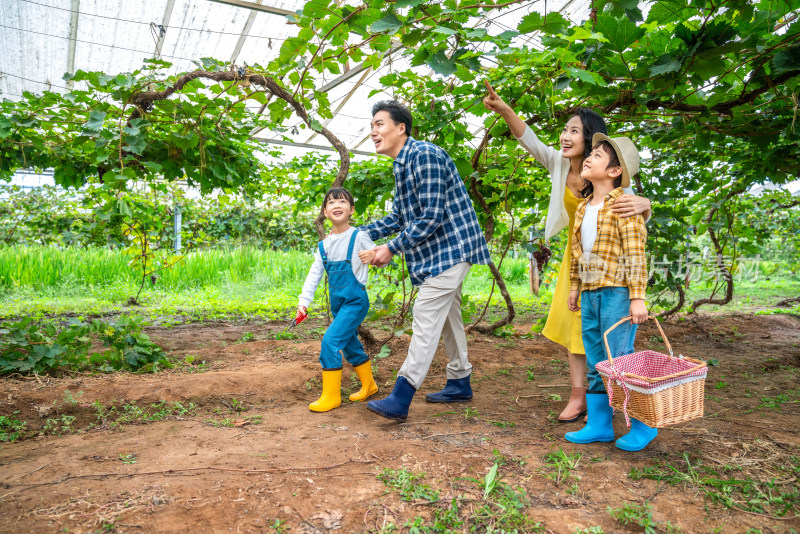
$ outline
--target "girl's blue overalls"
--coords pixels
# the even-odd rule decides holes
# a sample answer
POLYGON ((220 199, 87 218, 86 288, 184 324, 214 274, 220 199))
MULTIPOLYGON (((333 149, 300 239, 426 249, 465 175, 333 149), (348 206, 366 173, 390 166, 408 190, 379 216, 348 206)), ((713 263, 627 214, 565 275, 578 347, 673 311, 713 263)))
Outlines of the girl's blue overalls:
POLYGON ((367 315, 369 304, 366 288, 356 278, 352 270, 351 258, 358 230, 352 233, 345 261, 328 262, 322 241, 317 245, 328 277, 330 306, 334 320, 324 335, 321 345, 320 361, 325 371, 342 369, 341 351, 349 363, 355 367, 366 362, 369 358, 357 336, 357 329, 367 315))

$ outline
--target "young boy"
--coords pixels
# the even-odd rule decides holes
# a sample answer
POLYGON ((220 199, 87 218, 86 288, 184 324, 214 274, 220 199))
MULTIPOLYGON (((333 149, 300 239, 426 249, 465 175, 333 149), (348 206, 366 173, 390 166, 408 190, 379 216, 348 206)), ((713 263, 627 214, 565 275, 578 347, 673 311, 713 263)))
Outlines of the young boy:
POLYGON ((304 314, 311 302, 324 273, 328 273, 329 299, 333 320, 324 335, 321 343, 320 360, 322 367, 322 393, 319 399, 308 406, 311 411, 326 412, 341 405, 342 353, 353 367, 362 384, 361 390, 349 396, 350 401, 363 401, 378 391, 372 372, 371 364, 357 335, 358 327, 367 315, 369 302, 365 285, 367 281, 369 265, 362 264, 357 255, 361 251, 374 248, 375 244, 366 234, 350 226, 349 221, 354 212, 354 198, 345 188, 331 188, 323 199, 322 213, 333 225, 332 233, 319 243, 312 266, 306 279, 299 299, 298 314, 304 314))
MULTIPOLYGON (((621 325, 609 334, 608 339, 612 357, 632 353, 637 325, 645 321, 649 315, 644 301, 647 279, 645 248, 647 234, 644 220, 641 215, 623 218, 612 212, 610 206, 623 192, 622 187, 629 187, 631 178, 639 170, 639 155, 636 146, 626 137, 610 138, 600 133, 593 135, 591 155, 584 161, 581 175, 586 183, 581 195, 586 199, 577 209, 573 228, 571 282, 568 304, 570 311, 581 310, 583 343, 586 352, 589 384, 587 395, 588 423, 582 430, 565 434, 565 439, 574 443, 609 442, 614 440, 612 413, 605 387, 595 365, 606 358, 603 337, 605 331, 625 316, 631 315, 631 322, 621 325)), ((617 448, 629 451, 642 450, 657 434, 657 430, 631 418, 631 431, 616 441, 617 448)))

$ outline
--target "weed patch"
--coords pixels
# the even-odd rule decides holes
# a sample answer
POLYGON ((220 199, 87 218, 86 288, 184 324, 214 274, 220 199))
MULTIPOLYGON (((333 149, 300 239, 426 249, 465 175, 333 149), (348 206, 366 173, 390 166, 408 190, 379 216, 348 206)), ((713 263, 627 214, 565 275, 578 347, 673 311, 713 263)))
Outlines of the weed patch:
POLYGON ((658 532, 665 532, 669 534, 677 534, 683 532, 680 528, 673 525, 669 522, 664 523, 656 521, 653 517, 651 507, 647 501, 644 504, 628 503, 619 508, 615 508, 608 507, 609 514, 620 524, 624 526, 633 525, 637 525, 643 528, 645 534, 655 534, 658 532))
POLYGON ((210 419, 206 420, 206 423, 216 428, 231 427, 235 427, 235 421, 229 418, 223 418, 225 419, 218 420, 210 419))
POLYGON ((532 521, 527 515, 525 510, 530 504, 524 489, 520 488, 515 488, 506 483, 502 482, 499 471, 499 464, 495 463, 482 481, 470 479, 478 484, 484 491, 483 500, 473 507, 469 519, 471 532, 543 532, 544 528, 541 523, 532 521))
POLYGON ((543 461, 548 467, 542 469, 543 475, 552 480, 558 485, 565 484, 571 484, 566 493, 573 495, 577 494, 578 490, 578 482, 581 478, 573 473, 577 468, 581 460, 582 455, 579 451, 572 454, 564 452, 559 446, 558 450, 551 451, 543 456, 543 461))
POLYGON ((493 461, 501 467, 508 465, 514 465, 519 467, 523 467, 528 463, 523 459, 510 457, 501 453, 496 449, 492 450, 493 457, 493 461))
POLYGON ((464 523, 459 516, 459 504, 457 499, 453 499, 448 507, 434 509, 432 519, 426 522, 424 518, 418 516, 412 520, 405 523, 404 527, 408 529, 409 533, 429 534, 438 533, 450 533, 461 532, 461 528, 464 523))
POLYGON ((73 427, 76 417, 68 415, 63 415, 59 418, 48 418, 45 423, 40 432, 43 435, 49 435, 60 436, 66 434, 71 434, 76 432, 76 429, 73 427))
POLYGON ((571 473, 579 466, 582 455, 579 451, 572 454, 566 453, 559 447, 557 451, 552 451, 544 455, 543 460, 551 469, 545 473, 546 478, 549 478, 558 483, 574 478, 579 479, 571 473))
POLYGON ((108 372, 122 370, 146 372, 154 372, 171 365, 162 349, 150 340, 149 336, 142 332, 143 319, 121 315, 114 323, 96 320, 89 323, 76 319, 70 319, 64 327, 59 321, 36 321, 31 318, 26 318, 18 322, 4 322, 0 324, 0 374, 20 373, 25 374, 42 374, 63 368, 81 370, 90 369, 108 372), (99 340, 107 350, 91 354, 88 353, 93 339, 99 340))
MULTIPOLYGON (((782 517, 791 512, 800 511, 800 489, 795 478, 788 483, 776 481, 774 478, 767 481, 757 481, 746 475, 742 476, 741 471, 737 468, 726 467, 716 468, 704 465, 699 461, 693 465, 689 459, 688 454, 684 454, 684 464, 678 467, 667 464, 661 464, 652 467, 634 468, 627 475, 634 480, 649 479, 667 482, 672 485, 683 485, 703 492, 706 501, 728 508, 769 515, 775 517, 782 517)), ((788 468, 789 472, 799 470, 800 462, 791 457, 788 468)))
POLYGON ((290 330, 288 331, 282 331, 278 332, 268 337, 270 337, 276 340, 291 340, 301 338, 299 334, 290 330))
POLYGON ((96 411, 97 426, 113 428, 128 424, 141 424, 189 415, 195 415, 197 408, 194 403, 184 403, 180 401, 159 401, 146 406, 140 406, 135 401, 129 402, 112 401, 112 403, 105 405, 99 401, 95 401, 92 405, 96 411))
POLYGON ((28 424, 24 421, 17 420, 14 416, 19 412, 15 412, 12 416, 0 416, 0 442, 12 442, 18 440, 28 424))
POLYGON ((189 373, 201 373, 207 371, 209 367, 208 363, 204 360, 200 360, 196 357, 192 355, 188 355, 181 359, 172 361, 173 366, 175 369, 189 373))
POLYGON ((439 498, 439 492, 430 488, 430 486, 422 482, 425 477, 425 473, 415 473, 411 472, 405 468, 394 470, 386 468, 378 477, 388 488, 397 492, 402 500, 410 502, 417 500, 422 500, 430 502, 436 502, 439 498))
POLYGON ((483 491, 481 499, 470 499, 463 496, 453 497, 446 505, 439 500, 439 492, 422 482, 425 474, 408 472, 404 467, 398 470, 385 469, 378 477, 390 488, 398 492, 403 500, 410 501, 423 499, 427 500, 427 504, 434 507, 428 518, 419 515, 399 528, 393 524, 385 524, 378 533, 384 534, 407 531, 414 534, 445 534, 465 532, 521 533, 536 532, 544 532, 543 524, 531 520, 525 512, 530 503, 524 490, 520 488, 514 488, 501 480, 499 462, 495 462, 483 479, 465 478, 483 491))
POLYGON ((782 404, 791 404, 800 403, 800 388, 787 391, 774 397, 761 397, 761 404, 752 410, 745 413, 750 413, 760 409, 771 409, 780 411, 782 404))
POLYGON ((241 343, 250 342, 255 340, 255 335, 251 332, 248 331, 243 334, 242 335, 237 341, 237 343, 241 343))

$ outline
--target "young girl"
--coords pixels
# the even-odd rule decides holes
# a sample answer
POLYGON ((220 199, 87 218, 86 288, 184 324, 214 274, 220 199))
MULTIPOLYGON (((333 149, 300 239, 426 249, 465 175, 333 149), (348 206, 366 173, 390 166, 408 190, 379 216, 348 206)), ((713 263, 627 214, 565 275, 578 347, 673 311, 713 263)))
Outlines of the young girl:
POLYGON ((312 266, 306 279, 299 299, 298 314, 305 314, 325 271, 328 275, 330 307, 334 320, 322 338, 320 357, 322 368, 322 393, 319 399, 309 405, 310 411, 323 412, 339 407, 341 403, 342 354, 353 367, 362 384, 361 390, 349 396, 350 401, 363 401, 377 392, 378 388, 373 378, 371 364, 357 335, 358 327, 367 315, 369 304, 366 288, 369 267, 358 259, 358 251, 375 248, 375 243, 363 232, 359 232, 349 225, 349 220, 354 211, 354 198, 345 188, 332 188, 325 195, 321 212, 333 225, 333 232, 319 243, 312 266))

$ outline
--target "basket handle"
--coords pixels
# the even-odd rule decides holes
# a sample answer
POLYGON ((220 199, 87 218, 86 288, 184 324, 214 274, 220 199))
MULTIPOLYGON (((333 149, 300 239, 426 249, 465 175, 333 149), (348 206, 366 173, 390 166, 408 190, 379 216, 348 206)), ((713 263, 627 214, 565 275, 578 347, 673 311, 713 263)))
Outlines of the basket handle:
MULTIPOLYGON (((607 337, 609 333, 621 324, 632 318, 632 316, 628 315, 619 320, 619 321, 606 330, 604 334, 604 340, 608 358, 610 363, 613 363, 607 337)), ((655 316, 648 316, 648 319, 653 319, 665 343, 666 347, 669 351, 669 356, 670 358, 674 357, 672 348, 659 322, 655 316)))
MULTIPOLYGON (((644 377, 630 373, 622 373, 622 376, 643 380, 652 383, 672 379, 692 373, 707 366, 706 362, 689 358, 683 358, 689 361, 698 363, 694 367, 669 375, 657 378, 644 377)), ((608 359, 613 369, 613 362, 607 337, 610 332, 623 323, 632 317, 629 315, 621 319, 604 332, 604 340, 607 353, 608 359)), ((673 350, 659 322, 655 316, 648 316, 648 319, 653 319, 662 337, 669 352, 668 358, 674 357, 673 350)))

